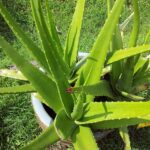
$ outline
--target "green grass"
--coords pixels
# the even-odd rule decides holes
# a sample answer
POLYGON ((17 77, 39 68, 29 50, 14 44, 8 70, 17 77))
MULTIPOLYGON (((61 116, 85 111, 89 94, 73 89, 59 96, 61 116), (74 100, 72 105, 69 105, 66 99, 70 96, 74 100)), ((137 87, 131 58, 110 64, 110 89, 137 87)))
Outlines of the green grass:
MULTIPOLYGON (((21 146, 25 144, 36 137, 40 132, 40 130, 36 121, 30 100, 30 94, 16 94, 14 95, 10 95, 0 96, 0 150, 16 150, 21 146)), ((99 31, 101 26, 104 24, 106 16, 106 9, 105 0, 87 0, 83 24, 79 50, 84 51, 89 51, 99 31)), ((22 27, 27 34, 29 34, 36 43, 39 41, 35 32, 35 26, 33 23, 32 17, 30 13, 31 10, 29 4, 29 0, 3 0, 5 4, 15 19, 22 27)), ((62 33, 60 36, 63 44, 65 44, 65 38, 67 34, 67 30, 71 20, 74 10, 75 4, 75 0, 72 1, 68 0, 50 0, 51 7, 54 13, 56 22, 58 28, 62 33)), ((150 128, 144 128, 146 129, 135 130, 131 129, 131 138, 133 150, 150 150, 150 128)), ((141 13, 141 25, 139 43, 143 42, 145 36, 150 29, 150 15, 149 11, 150 7, 150 0, 139 0, 141 13)), ((0 16, 0 34, 6 37, 9 42, 23 55, 32 59, 26 52, 24 48, 16 39, 6 24, 0 16)), ((112 134, 108 137, 102 140, 99 144, 102 146, 102 150, 122 150, 123 144, 117 133, 116 134, 112 134)), ((9 68, 12 64, 9 58, 5 55, 0 48, 0 68, 9 68)), ((23 84, 22 82, 5 78, 0 78, 0 87, 5 86, 10 86, 14 85, 23 84)), ((127 42, 131 28, 131 23, 127 28, 125 32, 125 36, 124 40, 127 46, 127 42)), ((121 21, 123 21, 129 14, 126 7, 125 9, 126 11, 122 14, 121 21)), ((150 93, 149 90, 148 93, 143 93, 144 95, 150 93)))

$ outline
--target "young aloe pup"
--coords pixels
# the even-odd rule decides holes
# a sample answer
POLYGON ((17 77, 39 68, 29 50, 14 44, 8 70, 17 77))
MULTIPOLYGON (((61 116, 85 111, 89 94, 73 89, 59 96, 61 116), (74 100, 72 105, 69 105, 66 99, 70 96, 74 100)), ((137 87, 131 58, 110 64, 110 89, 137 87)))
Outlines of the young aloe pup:
MULTIPOLYGON (((132 0, 132 4, 134 13, 134 19, 133 28, 129 44, 129 48, 124 48, 120 31, 119 20, 125 0, 107 0, 108 12, 108 17, 103 27, 101 28, 99 33, 87 58, 77 61, 79 40, 83 17, 84 8, 85 4, 85 0, 77 0, 75 12, 68 33, 65 46, 62 45, 58 36, 51 11, 48 4, 48 0, 44 0, 45 8, 48 19, 45 19, 44 13, 41 6, 41 0, 30 0, 33 16, 40 41, 42 46, 35 44, 24 32, 16 22, 12 18, 0 0, 0 13, 16 36, 26 49, 33 57, 40 67, 35 66, 22 56, 0 35, 0 46, 16 65, 17 67, 22 73, 21 75, 13 73, 10 69, 2 75, 8 77, 14 77, 28 81, 27 84, 15 87, 0 88, 0 93, 2 94, 28 92, 36 92, 40 95, 42 103, 43 103, 55 111, 56 115, 53 124, 49 127, 38 137, 33 141, 21 149, 26 150, 38 150, 43 149, 61 139, 71 140, 75 150, 97 150, 98 148, 92 132, 93 129, 108 129, 119 128, 121 136, 125 143, 125 149, 130 150, 131 149, 127 126, 136 125, 150 122, 150 104, 149 100, 142 102, 144 98, 136 95, 140 86, 150 81, 149 74, 149 58, 144 58, 141 54, 150 50, 150 44, 145 44, 140 46, 136 46, 139 28, 139 19, 138 0, 132 0), (95 96, 99 96, 99 100, 95 101, 95 96), (110 78, 106 79, 107 74, 110 78), (129 63, 131 67, 127 67, 129 63), (40 68, 44 70, 42 72, 40 68), (64 123, 62 125, 62 119, 64 123), (104 97, 106 97, 104 102, 104 97)), ((123 28, 126 23, 130 21, 131 15, 122 25, 123 28)))

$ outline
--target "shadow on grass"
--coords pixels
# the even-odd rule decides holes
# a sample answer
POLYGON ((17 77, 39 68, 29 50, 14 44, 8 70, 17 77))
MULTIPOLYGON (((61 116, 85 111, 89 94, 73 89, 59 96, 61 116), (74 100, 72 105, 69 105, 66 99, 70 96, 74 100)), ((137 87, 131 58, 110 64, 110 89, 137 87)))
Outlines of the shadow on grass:
MULTIPOLYGON (((131 144, 132 150, 150 150, 150 127, 145 128, 141 129, 138 129, 137 131, 136 127, 130 127, 129 130, 130 134, 131 144)), ((99 142, 99 143, 101 150, 124 150, 124 144, 121 138, 120 138, 118 130, 115 130, 115 131, 111 133, 106 137, 99 142)))

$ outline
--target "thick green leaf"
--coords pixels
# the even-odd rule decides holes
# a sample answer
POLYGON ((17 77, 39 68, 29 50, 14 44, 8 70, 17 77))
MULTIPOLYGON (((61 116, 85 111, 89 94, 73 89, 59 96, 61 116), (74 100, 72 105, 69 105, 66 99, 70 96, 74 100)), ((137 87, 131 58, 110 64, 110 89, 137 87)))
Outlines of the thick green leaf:
POLYGON ((140 46, 129 48, 116 51, 110 58, 107 63, 108 64, 115 63, 113 62, 119 61, 126 58, 139 54, 150 51, 150 45, 144 45, 140 46))
POLYGON ((130 47, 136 46, 137 41, 139 32, 140 22, 140 14, 138 13, 140 13, 138 4, 138 0, 132 0, 133 7, 134 13, 134 20, 133 27, 130 38, 129 43, 129 47, 132 46, 130 47))
POLYGON ((121 128, 120 124, 124 126, 133 125, 134 125, 141 122, 148 122, 150 119, 150 102, 92 102, 90 103, 85 105, 85 109, 84 114, 81 120, 75 122, 78 124, 90 124, 97 123, 99 122, 104 128, 103 124, 105 124, 107 129, 107 127, 114 128, 120 126, 121 128), (115 121, 121 122, 117 124, 115 121), (125 120, 125 122, 123 121, 122 123, 122 120, 125 120))
POLYGON ((140 57, 134 67, 134 74, 141 68, 142 68, 147 61, 147 59, 143 57, 140 57))
POLYGON ((44 73, 39 70, 34 66, 31 64, 20 55, 19 55, 15 49, 13 49, 11 45, 7 42, 0 36, 0 45, 5 52, 12 60, 16 65, 19 70, 20 68, 20 70, 27 79, 28 77, 28 79, 36 90, 45 100, 54 111, 58 112, 62 107, 60 99, 58 94, 56 85, 54 81, 46 76, 44 73))
POLYGON ((1 1, 0 4, 0 12, 3 17, 9 26, 16 36, 20 41, 26 48, 34 57, 44 68, 47 71, 49 71, 48 67, 47 62, 43 53, 33 42, 25 33, 14 20, 12 16, 10 16, 9 12, 7 10, 3 5, 1 1))
POLYGON ((46 27, 45 22, 41 13, 41 11, 39 11, 41 6, 40 5, 40 1, 37 1, 31 0, 31 4, 34 17, 36 23, 37 29, 39 32, 40 36, 43 46, 46 56, 50 69, 54 77, 56 82, 57 88, 62 104, 63 105, 65 110, 69 117, 73 109, 73 97, 72 95, 65 92, 68 87, 69 87, 69 83, 67 79, 67 77, 64 71, 65 69, 64 64, 63 66, 64 61, 62 64, 60 60, 61 60, 59 55, 57 55, 57 50, 53 44, 53 42, 49 42, 47 38, 51 36, 47 36, 47 32, 45 31, 46 27), (57 65, 57 70, 56 68, 57 65), (40 22, 39 20, 40 18, 40 22))
MULTIPOLYGON (((102 71, 107 54, 109 47, 110 41, 112 37, 114 31, 117 23, 119 19, 120 14, 124 3, 124 0, 117 0, 115 3, 111 13, 110 14, 104 26, 101 30, 95 43, 87 60, 82 72, 83 72, 82 75, 84 79, 84 84, 86 81, 86 85, 88 85, 93 84, 98 82, 102 73, 102 71), (111 23, 111 27, 110 25, 111 23)), ((79 79, 76 85, 77 87, 81 79, 80 79, 79 79)), ((81 78, 81 76, 79 77, 81 78)), ((91 102, 91 99, 90 100, 91 102)))
POLYGON ((45 131, 44 130, 40 136, 39 136, 34 140, 26 146, 20 149, 23 150, 42 150, 50 145, 51 145, 58 141, 59 139, 59 137, 56 132, 53 123, 51 126, 50 124, 50 128, 49 126, 45 131))
POLYGON ((134 118, 130 119, 121 119, 109 120, 96 123, 92 124, 91 125, 92 128, 96 130, 99 129, 110 129, 119 128, 123 126, 131 126, 136 125, 142 123, 146 123, 150 122, 149 119, 141 119, 137 118, 134 118))
MULTIPOLYGON (((45 18, 41 7, 42 7, 41 4, 41 0, 36 1, 32 0, 31 1, 31 3, 33 15, 35 21, 36 27, 37 25, 37 30, 39 34, 43 47, 45 52, 48 63, 49 63, 49 59, 50 59, 47 54, 47 49, 50 50, 51 56, 53 52, 53 54, 56 60, 57 57, 57 61, 59 65, 60 65, 62 69, 63 67, 62 72, 66 73, 67 76, 69 72, 69 69, 64 60, 63 61, 63 57, 61 56, 57 46, 54 41, 54 39, 52 39, 51 34, 48 28, 47 22, 45 18)), ((50 64, 49 65, 50 67, 50 64)))
MULTIPOLYGON (((123 47, 122 37, 119 29, 119 24, 118 26, 117 24, 116 29, 113 35, 112 40, 110 44, 110 51, 113 53, 119 49, 122 49, 123 47)), ((111 66, 111 70, 110 75, 111 85, 114 90, 116 85, 116 84, 120 75, 122 71, 122 63, 120 60, 119 62, 113 63, 111 66)), ((108 12, 108 17, 114 4, 114 0, 107 0, 108 12)))
MULTIPOLYGON (((140 55, 136 55, 138 56, 130 57, 128 58, 125 63, 123 68, 123 72, 121 77, 121 81, 120 88, 125 91, 127 92, 131 92, 132 86, 133 77, 134 73, 134 66, 138 59, 140 55)), ((140 23, 140 17, 138 4, 138 0, 132 0, 132 2, 134 13, 134 20, 133 27, 129 41, 128 47, 132 47, 136 46, 138 38, 140 23)))
POLYGON ((44 1, 46 2, 46 9, 48 17, 48 22, 49 28, 51 35, 52 38, 57 46, 58 50, 58 51, 61 55, 62 57, 64 52, 63 49, 58 35, 54 21, 52 13, 48 3, 48 0, 44 1))
POLYGON ((57 115, 54 122, 55 128, 58 135, 61 139, 66 139, 70 137, 74 131, 77 126, 73 120, 69 118, 68 117, 66 114, 67 113, 63 110, 61 110, 57 115))
POLYGON ((81 91, 87 95, 100 96, 106 96, 112 98, 114 98, 114 95, 112 90, 108 82, 104 80, 101 80, 101 81, 95 84, 85 86, 75 87, 72 89, 74 92, 81 92, 81 91))
POLYGON ((27 81, 27 78, 25 77, 24 76, 19 70, 9 69, 1 69, 0 72, 0 76, 11 78, 21 80, 27 81))
POLYGON ((32 86, 31 84, 26 84, 24 85, 17 86, 11 87, 6 87, 0 88, 0 94, 9 94, 24 93, 28 93, 35 92, 35 90, 32 86))
POLYGON ((82 24, 83 16, 85 1, 86 0, 77 0, 77 3, 74 15, 72 21, 72 22, 69 29, 68 34, 66 41, 65 55, 65 59, 66 61, 69 65, 71 67, 76 61, 78 53, 78 48, 80 36, 80 32, 82 24))
POLYGON ((83 104, 85 100, 86 97, 84 93, 83 95, 82 91, 80 92, 81 94, 78 95, 77 101, 75 105, 74 106, 73 112, 71 114, 72 119, 74 120, 78 120, 82 117, 83 113, 83 104))
POLYGON ((73 143, 75 150, 99 150, 99 149, 96 143, 92 132, 90 128, 85 126, 81 126, 77 127, 72 136, 71 139, 73 143))

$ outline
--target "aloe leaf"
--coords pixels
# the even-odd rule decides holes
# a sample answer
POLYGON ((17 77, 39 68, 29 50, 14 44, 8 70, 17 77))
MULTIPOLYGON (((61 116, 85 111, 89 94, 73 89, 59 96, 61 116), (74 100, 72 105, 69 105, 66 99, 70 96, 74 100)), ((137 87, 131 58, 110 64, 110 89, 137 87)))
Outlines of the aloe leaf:
POLYGON ((20 149, 23 150, 42 150, 50 145, 54 144, 56 142, 60 139, 55 130, 54 125, 53 123, 52 125, 49 126, 51 127, 49 127, 44 131, 34 140, 26 146, 20 149))
POLYGON ((149 73, 149 63, 150 65, 149 59, 147 59, 143 66, 140 68, 134 76, 134 80, 137 79, 141 80, 139 79, 141 78, 142 79, 143 78, 148 75, 149 75, 148 71, 149 73))
POLYGON ((131 47, 136 46, 137 41, 139 32, 140 21, 140 17, 138 4, 138 0, 132 0, 134 13, 134 20, 133 27, 130 38, 129 43, 129 47, 131 46, 133 46, 131 47))
POLYGON ((53 39, 56 45, 57 45, 58 51, 61 55, 61 56, 65 55, 62 53, 64 53, 60 40, 58 35, 54 21, 54 20, 51 9, 50 8, 48 4, 48 0, 45 1, 46 5, 46 9, 48 17, 48 23, 49 27, 48 25, 51 35, 51 36, 53 39))
MULTIPOLYGON (((82 71, 83 72, 84 82, 86 81, 87 86, 88 85, 93 84, 98 82, 100 77, 102 73, 102 71, 107 54, 109 47, 110 41, 112 37, 114 31, 117 23, 119 19, 120 14, 122 9, 123 3, 124 5, 124 0, 117 0, 115 3, 111 13, 110 14, 104 25, 104 26, 101 30, 95 43, 88 58, 84 67, 82 71), (89 71, 90 69, 91 71, 90 75, 89 73, 89 71), (87 78, 87 73, 88 75, 89 74, 88 77, 87 78), (111 23, 111 27, 110 25, 111 23), (100 58, 102 59, 99 59, 100 58)), ((76 86, 78 86, 79 83, 77 82, 76 86)))
POLYGON ((140 96, 135 95, 130 93, 124 92, 126 91, 120 91, 118 88, 117 91, 124 97, 125 97, 130 100, 135 101, 140 101, 144 100, 144 98, 140 96))
POLYGON ((11 45, 7 42, 0 36, 0 45, 5 52, 12 60, 16 65, 17 67, 23 74, 31 83, 35 89, 45 100, 54 111, 57 112, 62 108, 61 102, 58 94, 56 84, 53 80, 48 77, 42 72, 39 70, 34 66, 24 59, 23 56, 19 55, 15 49, 13 49, 11 45), (52 92, 49 92, 50 91, 52 92))
POLYGON ((71 138, 73 145, 75 149, 76 150, 99 150, 99 149, 96 143, 92 132, 90 128, 86 126, 80 126, 78 127, 77 127, 73 134, 71 138), (91 142, 90 143, 90 144, 87 143, 91 142))
POLYGON ((108 129, 121 128, 123 126, 130 126, 137 125, 141 123, 146 123, 150 122, 149 119, 141 119, 137 118, 133 118, 131 119, 122 119, 108 120, 96 123, 91 124, 91 128, 95 130, 100 129, 108 129))
POLYGON ((129 48, 116 51, 113 55, 112 53, 112 55, 108 61, 107 64, 109 64, 113 63, 117 61, 119 61, 126 58, 139 54, 150 51, 150 45, 141 45, 143 46, 139 46, 131 48, 129 48))
POLYGON ((34 43, 25 33, 14 20, 5 7, 3 5, 1 1, 0 3, 0 13, 3 17, 11 29, 19 40, 26 48, 33 56, 44 68, 46 71, 50 71, 49 70, 46 59, 45 58, 44 54, 34 43))
POLYGON ((134 12, 130 14, 119 26, 120 30, 123 31, 124 31, 127 26, 131 21, 134 15, 134 12))
POLYGON ((124 150, 131 150, 130 137, 129 138, 128 128, 126 127, 122 127, 118 130, 120 131, 120 135, 122 139, 124 142, 125 146, 124 150))
POLYGON ((12 69, 1 69, 0 72, 0 76, 11 78, 21 80, 27 81, 27 78, 25 77, 24 76, 20 71, 12 69))
POLYGON ((77 126, 72 119, 71 119, 67 116, 65 111, 63 110, 61 110, 57 115, 54 122, 56 133, 57 131, 58 136, 62 139, 66 139, 70 137, 74 131, 77 126), (63 121, 64 123, 61 122, 63 121))
POLYGON ((141 68, 142 68, 147 61, 147 59, 143 57, 140 57, 134 67, 134 74, 141 68))
POLYGON ((140 123, 149 122, 150 118, 150 111, 149 106, 150 108, 150 102, 91 102, 87 104, 86 103, 84 110, 83 118, 75 122, 80 125, 87 124, 99 123, 100 126, 98 127, 105 128, 112 128, 124 126, 133 125, 140 123))
POLYGON ((146 36, 144 42, 145 45, 150 39, 150 29, 146 36))
POLYGON ((114 95, 112 90, 108 82, 104 80, 101 80, 101 81, 95 84, 85 86, 75 87, 72 89, 74 92, 78 92, 78 93, 82 91, 84 93, 87 95, 100 96, 106 96, 112 98, 114 98, 114 95))
MULTIPOLYGON (((129 57, 126 61, 124 65, 123 72, 121 78, 122 83, 120 84, 123 91, 124 90, 128 92, 130 92, 132 88, 132 84, 134 72, 134 66, 137 61, 137 60, 140 55, 133 57, 129 57)), ((133 7, 134 13, 134 20, 133 27, 130 37, 128 46, 131 47, 132 47, 136 46, 138 38, 140 23, 140 17, 138 4, 138 0, 132 0, 133 7)))
MULTIPOLYGON (((122 49, 123 48, 123 44, 121 34, 119 30, 119 24, 118 26, 117 24, 116 29, 113 35, 111 44, 110 45, 110 49, 112 52, 113 53, 119 49, 122 49)), ((115 89, 116 82, 117 82, 120 75, 122 71, 122 63, 121 61, 119 62, 114 63, 111 65, 111 69, 112 68, 110 73, 111 83, 112 87, 115 89)), ((114 4, 114 0, 107 0, 108 13, 108 17, 114 4)))
POLYGON ((36 1, 32 0, 31 0, 31 4, 33 15, 37 29, 37 31, 39 34, 42 45, 46 55, 47 61, 49 64, 50 65, 49 59, 50 59, 47 54, 47 52, 48 50, 51 55, 55 55, 53 57, 57 58, 57 62, 59 63, 59 66, 61 66, 63 72, 66 73, 67 76, 69 72, 69 69, 67 65, 65 63, 62 57, 59 53, 55 43, 51 36, 50 32, 47 25, 46 21, 44 17, 44 15, 42 11, 41 4, 41 0, 36 1))
POLYGON ((31 0, 31 4, 34 17, 36 24, 38 32, 39 31, 43 46, 46 56, 50 69, 55 79, 57 87, 58 92, 63 106, 65 110, 69 117, 73 109, 73 97, 72 95, 65 92, 68 87, 70 86, 66 75, 64 71, 65 69, 60 62, 61 59, 60 58, 58 54, 57 56, 57 51, 52 43, 48 41, 44 28, 46 26, 44 22, 44 20, 42 16, 41 11, 39 13, 40 5, 40 1, 37 1, 31 0), (40 18, 41 22, 39 20, 40 18), (56 68, 57 65, 57 70, 56 68))
POLYGON ((73 17, 72 22, 69 29, 68 34, 66 41, 65 54, 65 59, 69 65, 70 67, 76 62, 78 51, 79 40, 80 36, 80 32, 82 24, 83 14, 84 10, 85 0, 78 0, 77 3, 75 10, 74 16, 73 17))
POLYGON ((83 113, 83 104, 85 100, 86 97, 85 94, 84 95, 82 91, 81 91, 77 99, 77 101, 75 105, 74 106, 73 112, 71 114, 72 119, 74 120, 78 120, 82 117, 83 113))
POLYGON ((17 86, 11 87, 6 87, 0 88, 0 94, 9 94, 24 93, 28 93, 35 92, 35 89, 30 85, 32 84, 26 84, 24 85, 17 86))

